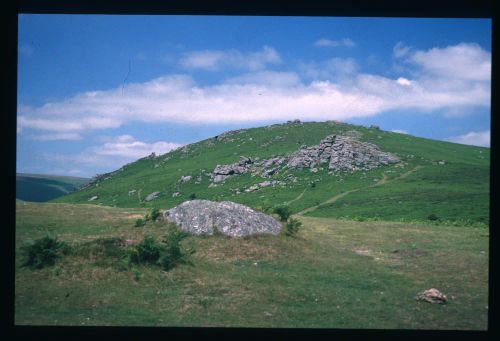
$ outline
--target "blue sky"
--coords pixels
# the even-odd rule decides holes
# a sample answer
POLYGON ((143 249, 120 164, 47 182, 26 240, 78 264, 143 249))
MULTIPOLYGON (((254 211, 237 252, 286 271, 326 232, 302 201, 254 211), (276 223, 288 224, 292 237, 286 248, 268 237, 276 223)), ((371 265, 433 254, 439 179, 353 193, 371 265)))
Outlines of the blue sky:
POLYGON ((383 129, 429 138, 489 147, 490 131, 491 26, 490 19, 433 19, 375 18, 185 16, 24 15, 19 15, 17 172, 86 176, 111 171, 152 152, 163 153, 182 145, 210 137, 227 130, 276 123, 298 118, 304 121, 338 120, 361 125, 377 124, 383 129))

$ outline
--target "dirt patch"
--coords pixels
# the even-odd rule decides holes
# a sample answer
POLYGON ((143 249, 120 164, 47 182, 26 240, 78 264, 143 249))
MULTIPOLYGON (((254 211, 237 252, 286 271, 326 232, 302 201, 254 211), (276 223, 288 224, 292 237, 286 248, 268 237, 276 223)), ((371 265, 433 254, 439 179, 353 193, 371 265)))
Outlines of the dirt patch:
POLYGON ((127 219, 135 219, 142 218, 145 216, 141 214, 129 214, 127 217, 127 219))

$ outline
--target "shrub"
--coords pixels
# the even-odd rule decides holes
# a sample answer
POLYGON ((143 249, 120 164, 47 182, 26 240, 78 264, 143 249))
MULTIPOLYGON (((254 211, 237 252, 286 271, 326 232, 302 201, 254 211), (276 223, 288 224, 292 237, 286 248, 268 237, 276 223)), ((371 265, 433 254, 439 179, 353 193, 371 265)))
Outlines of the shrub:
POLYGON ((138 219, 137 219, 135 223, 135 227, 141 227, 145 225, 146 223, 146 221, 140 218, 138 219))
POLYGON ((135 263, 156 263, 160 257, 160 255, 163 249, 163 246, 157 242, 152 236, 146 236, 143 241, 136 246, 135 250, 131 251, 130 256, 130 260, 135 263))
POLYGON ((439 217, 435 214, 430 214, 427 218, 428 220, 435 221, 439 220, 439 217))
POLYGON ((315 182, 311 182, 310 184, 311 188, 315 188, 316 187, 316 183, 315 182))
POLYGON ((299 228, 302 224, 299 220, 292 218, 290 218, 287 223, 286 225, 286 229, 285 234, 288 236, 294 236, 298 233, 299 229, 299 228))
POLYGON ((150 215, 151 216, 151 220, 153 221, 157 221, 157 220, 160 216, 160 212, 158 208, 153 208, 150 215))
POLYGON ((57 240, 57 237, 52 237, 48 235, 22 247, 22 251, 24 252, 25 259, 22 266, 28 266, 32 268, 39 269, 45 266, 51 266, 55 264, 56 259, 60 258, 63 254, 67 254, 70 250, 69 246, 65 243, 57 240))
POLYGON ((281 206, 274 209, 274 213, 278 214, 280 218, 280 220, 284 222, 287 221, 291 214, 291 211, 289 207, 287 206, 281 206))
POLYGON ((194 253, 194 250, 184 250, 180 243, 183 239, 189 236, 189 233, 182 231, 174 231, 168 234, 167 234, 163 241, 166 245, 164 251, 164 252, 160 258, 159 262, 162 267, 165 271, 168 271, 175 267, 177 264, 184 263, 188 263, 188 256, 194 253))
POLYGON ((197 194, 193 193, 189 195, 189 199, 193 200, 196 199, 196 195, 197 194))

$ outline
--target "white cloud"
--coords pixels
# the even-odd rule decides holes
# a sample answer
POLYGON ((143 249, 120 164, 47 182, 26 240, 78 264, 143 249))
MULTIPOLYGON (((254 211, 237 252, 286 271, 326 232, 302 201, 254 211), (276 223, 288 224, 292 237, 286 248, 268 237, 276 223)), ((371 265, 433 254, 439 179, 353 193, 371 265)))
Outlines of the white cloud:
POLYGON ((410 47, 406 46, 401 42, 399 42, 394 46, 393 51, 393 53, 396 58, 401 58, 405 56, 409 53, 410 49, 410 47))
POLYGON ((203 69, 212 71, 216 71, 225 68, 233 68, 253 70, 263 69, 268 64, 277 64, 281 63, 281 59, 277 51, 273 48, 265 45, 261 51, 250 52, 245 53, 235 49, 225 50, 210 50, 196 51, 185 53, 180 60, 179 63, 182 67, 189 69, 203 69))
POLYGON ((466 134, 457 136, 451 137, 447 139, 448 141, 463 144, 479 146, 488 147, 490 146, 490 130, 486 130, 488 131, 484 131, 476 132, 472 131, 466 134))
POLYGON ((96 169, 100 172, 107 172, 118 169, 125 164, 135 161, 140 158, 150 155, 153 151, 157 155, 163 154, 182 146, 182 144, 164 141, 158 141, 151 143, 140 141, 130 135, 122 135, 114 138, 103 144, 90 147, 79 153, 71 154, 56 154, 46 153, 41 155, 43 159, 54 162, 59 165, 61 174, 69 174, 76 169, 80 170, 76 174, 89 176, 95 173, 96 169))
MULTIPOLYGON (((22 132, 27 128, 55 134, 79 134, 100 129, 116 128, 130 122, 161 123, 175 122, 182 123, 239 123, 275 120, 287 120, 291 117, 307 120, 324 120, 328 119, 345 120, 356 117, 368 117, 390 110, 412 110, 416 112, 430 112, 441 109, 451 112, 466 112, 476 106, 488 107, 490 102, 490 80, 468 76, 460 79, 437 67, 421 67, 410 79, 399 77, 395 79, 372 74, 359 73, 354 59, 333 58, 324 62, 304 63, 298 67, 304 79, 294 72, 278 72, 259 70, 228 79, 214 85, 202 86, 186 75, 169 75, 141 83, 134 83, 104 91, 91 91, 79 94, 61 101, 48 103, 39 107, 18 106, 18 130, 22 132)), ((468 54, 472 59, 453 57, 453 53, 462 54, 464 43, 461 48, 445 48, 450 63, 454 63, 457 70, 466 65, 472 66, 476 56, 483 56, 477 61, 481 64, 487 52, 473 47, 474 53, 468 54)), ((411 63, 416 55, 421 65, 429 65, 424 51, 410 51, 406 57, 411 63)))
POLYGON ((82 138, 80 134, 76 133, 49 133, 51 134, 46 134, 34 135, 30 136, 30 139, 38 141, 44 141, 65 140, 81 140, 82 138))
POLYGON ((393 132, 403 134, 407 134, 409 133, 405 130, 401 129, 394 129, 390 131, 393 132))
POLYGON ((338 46, 353 47, 357 45, 351 40, 352 39, 346 38, 339 40, 332 40, 325 38, 321 38, 314 43, 314 46, 319 47, 340 47, 338 46))
POLYGON ((407 86, 411 85, 412 82, 409 80, 403 77, 401 77, 396 80, 398 84, 405 86, 407 86))

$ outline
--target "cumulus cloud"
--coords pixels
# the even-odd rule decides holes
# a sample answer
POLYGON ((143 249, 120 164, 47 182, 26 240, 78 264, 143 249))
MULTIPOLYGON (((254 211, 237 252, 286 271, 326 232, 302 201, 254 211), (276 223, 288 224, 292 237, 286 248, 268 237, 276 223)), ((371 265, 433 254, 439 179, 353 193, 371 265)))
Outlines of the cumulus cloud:
POLYGON ((79 133, 51 133, 49 134, 32 135, 31 134, 30 139, 38 141, 45 141, 64 140, 70 140, 74 141, 83 139, 79 133))
POLYGON ((96 169, 100 172, 106 172, 114 170, 128 163, 149 155, 153 152, 159 155, 163 154, 180 147, 182 144, 164 141, 158 141, 151 143, 144 142, 137 139, 130 135, 122 135, 113 138, 103 144, 92 146, 79 153, 71 154, 58 154, 46 153, 41 155, 43 159, 54 162, 59 165, 62 173, 69 174, 70 170, 79 169, 78 174, 89 176, 94 174, 96 169))
POLYGON ((357 45, 351 40, 352 39, 346 38, 339 40, 331 40, 326 38, 322 38, 318 40, 313 44, 316 47, 340 47, 338 46, 353 47, 357 45))
POLYGON ((407 134, 409 133, 405 130, 401 129, 394 129, 390 131, 393 132, 403 134, 407 134))
POLYGON ((211 71, 216 71, 225 68, 233 68, 253 70, 263 69, 268 64, 277 64, 281 63, 281 59, 277 51, 273 48, 268 46, 264 46, 261 51, 249 52, 245 53, 235 49, 225 50, 210 50, 196 51, 185 53, 180 59, 179 64, 183 67, 189 69, 203 69, 211 71))
POLYGON ((38 107, 18 106, 18 131, 33 129, 49 134, 79 134, 100 129, 116 128, 131 122, 160 123, 174 122, 183 123, 240 123, 276 120, 286 120, 292 117, 304 120, 324 120, 328 119, 345 120, 356 117, 368 117, 390 110, 410 110, 426 112, 442 109, 451 112, 465 112, 476 106, 490 106, 490 83, 485 70, 476 75, 468 74, 461 78, 450 74, 447 67, 436 61, 430 61, 431 57, 445 56, 457 71, 466 66, 472 68, 476 61, 479 66, 487 64, 492 54, 472 44, 460 44, 453 47, 424 51, 412 50, 405 53, 405 59, 416 66, 418 71, 410 79, 401 77, 391 78, 373 74, 360 73, 353 59, 332 58, 323 62, 304 63, 299 66, 299 73, 291 71, 281 72, 265 70, 256 70, 222 81, 217 84, 201 86, 189 75, 168 75, 142 83, 133 83, 104 91, 88 91, 60 101, 48 103, 38 107))
POLYGON ((447 139, 448 141, 462 144, 479 146, 488 147, 490 146, 490 130, 482 131, 478 132, 472 131, 468 133, 462 135, 451 137, 447 139))

